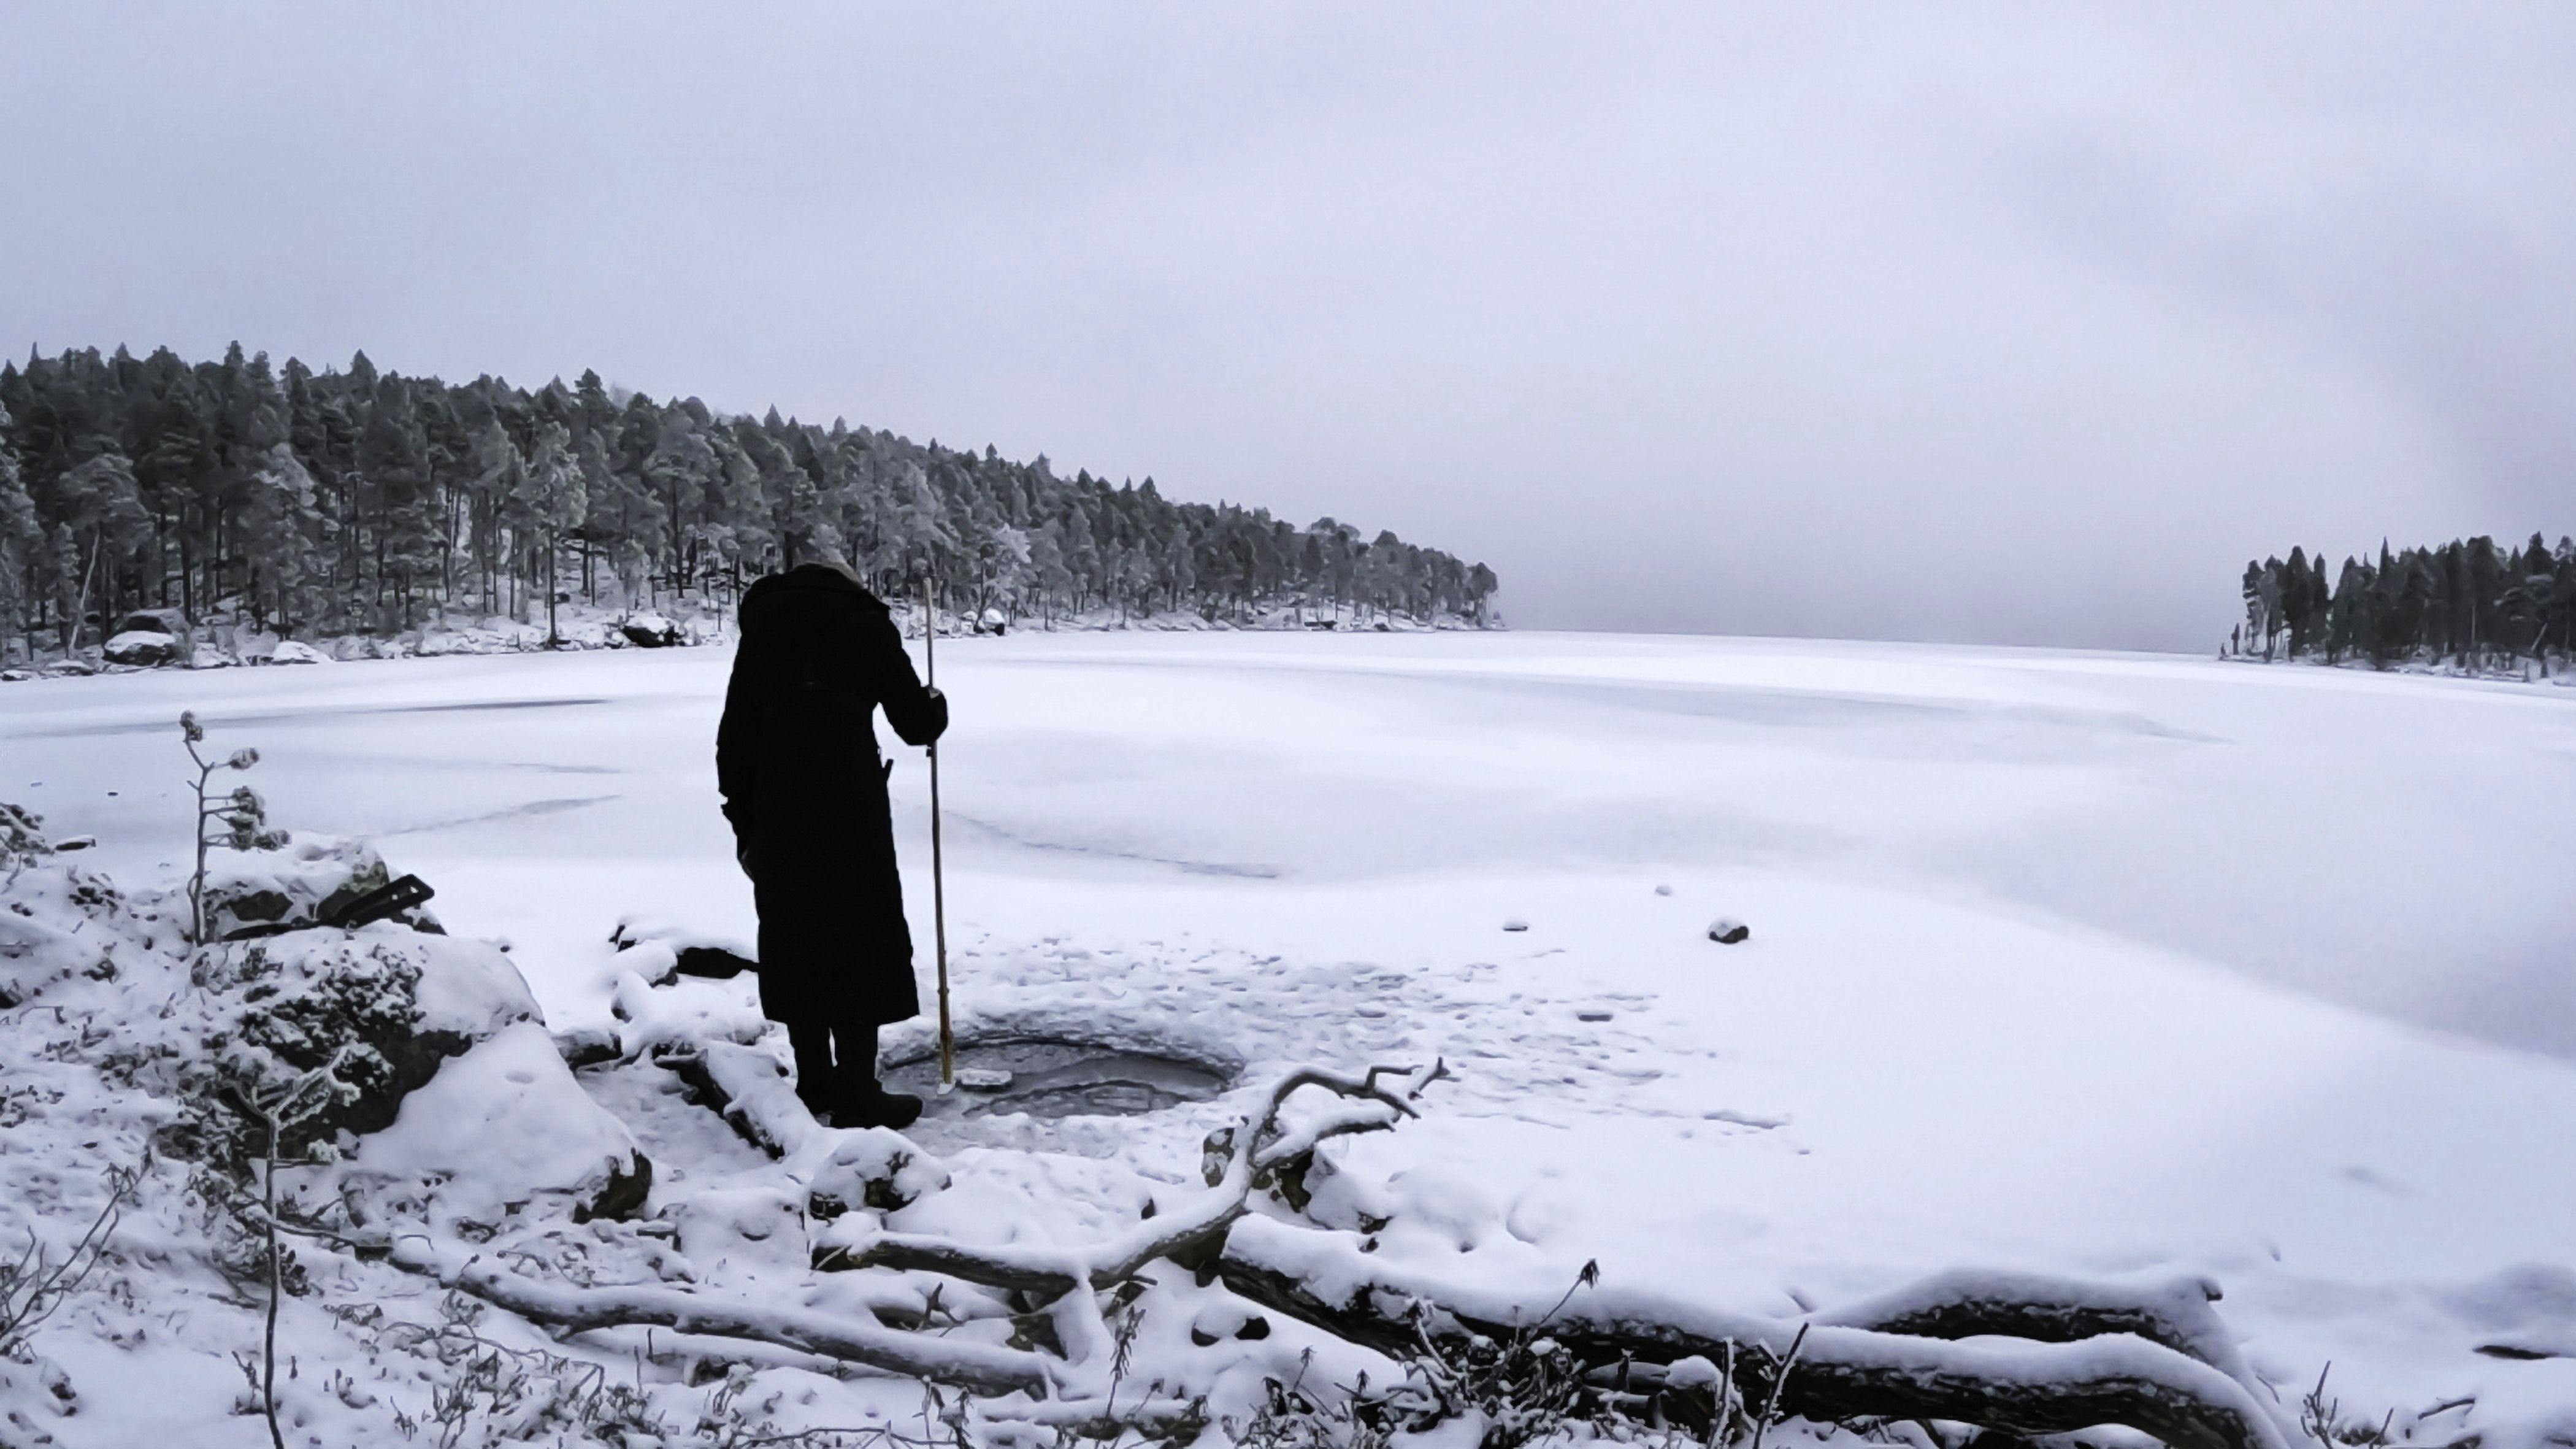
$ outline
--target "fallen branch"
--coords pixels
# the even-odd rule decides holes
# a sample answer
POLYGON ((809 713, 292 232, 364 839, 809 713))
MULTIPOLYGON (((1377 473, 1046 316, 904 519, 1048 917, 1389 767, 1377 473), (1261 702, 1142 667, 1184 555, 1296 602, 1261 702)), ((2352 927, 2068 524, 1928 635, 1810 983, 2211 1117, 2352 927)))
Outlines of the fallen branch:
POLYGON ((549 1329, 566 1334, 619 1326, 659 1326, 686 1333, 758 1341, 990 1395, 1024 1392, 1043 1398, 1054 1385, 1046 1360, 1026 1351, 903 1332, 801 1309, 725 1302, 685 1291, 640 1286, 587 1288, 542 1282, 511 1271, 458 1248, 439 1246, 422 1237, 406 1236, 392 1242, 388 1261, 549 1329))
POLYGON ((1941 1274, 1815 1319, 1819 1326, 1842 1326, 1910 1336, 1950 1340, 2000 1336, 2063 1344, 2115 1334, 2131 1334, 2212 1366, 2253 1393, 2265 1393, 2212 1304, 2221 1296, 2215 1284, 2202 1277, 2182 1277, 2145 1287, 2105 1284, 2033 1274, 1961 1270, 1941 1274))
POLYGON ((1251 1122, 1211 1136, 1205 1164, 1209 1190, 1105 1243, 1070 1250, 974 1247, 941 1237, 893 1233, 880 1235, 850 1249, 843 1258, 851 1268, 883 1267, 934 1272, 969 1282, 1057 1299, 1085 1284, 1102 1291, 1132 1278, 1150 1262, 1209 1252, 1248 1210, 1252 1192, 1274 1185, 1287 1170, 1300 1173, 1317 1145, 1331 1138, 1390 1128, 1401 1118, 1417 1116, 1412 1103, 1428 1085, 1447 1076, 1444 1062, 1425 1069, 1375 1067, 1359 1078, 1313 1069, 1293 1071, 1271 1086, 1260 1114, 1251 1122), (1312 1086, 1346 1098, 1346 1103, 1297 1129, 1282 1126, 1279 1115, 1292 1096, 1312 1086), (1400 1080, 1399 1091, 1380 1085, 1381 1077, 1400 1080))
MULTIPOLYGON (((2287 1449, 2287 1435, 2246 1387, 2206 1361, 2124 1331, 2070 1342, 1958 1343, 1877 1329, 1817 1325, 1807 1328, 1795 1375, 1780 1375, 1800 1326, 1706 1310, 1645 1295, 1595 1292, 1544 1317, 1546 1334, 1593 1367, 1694 1357, 1726 1365, 1739 1402, 1760 1403, 1776 1393, 1782 1411, 1821 1422, 1885 1419, 1948 1420, 2026 1435, 2067 1432, 2108 1424, 2127 1425, 2182 1449, 2287 1449)), ((1356 1237, 1247 1218, 1230 1230, 1216 1270, 1232 1292, 1345 1339, 1405 1359, 1429 1315, 1434 1332, 1504 1338, 1540 1318, 1519 1300, 1485 1289, 1399 1274, 1360 1250, 1356 1237)))

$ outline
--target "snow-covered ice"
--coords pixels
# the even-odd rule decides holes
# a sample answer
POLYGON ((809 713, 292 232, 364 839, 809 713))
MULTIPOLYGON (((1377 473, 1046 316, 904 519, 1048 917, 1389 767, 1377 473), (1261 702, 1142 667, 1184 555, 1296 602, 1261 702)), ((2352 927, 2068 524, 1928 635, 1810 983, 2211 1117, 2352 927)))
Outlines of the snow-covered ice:
MULTIPOLYGON (((2576 1351, 2576 886, 2576 690, 2121 655, 1627 636, 1020 634, 940 649, 956 725, 942 747, 952 965, 966 1032, 1065 1029, 1239 1066, 1247 1083, 1290 1063, 1451 1062, 1420 1123, 1344 1146, 1318 1206, 1385 1216, 1388 1261, 1467 1262, 1509 1281, 1561 1278, 1597 1258, 1605 1279, 1744 1312, 1797 1315, 1955 1266, 2217 1279, 2253 1370, 2293 1400, 2329 1358, 2347 1408, 2412 1410, 2475 1393, 2482 1423, 2535 1425, 2576 1410, 2576 1358, 2498 1359, 2480 1344, 2576 1351), (1739 946, 1708 939, 1718 918, 1751 927, 1739 946)), ((257 744, 271 819, 292 829, 370 837, 394 868, 427 877, 449 930, 507 939, 552 1028, 745 1037, 751 978, 657 990, 608 936, 629 916, 748 942, 752 908, 714 802, 711 744, 729 653, 694 649, 29 681, 0 689, 0 793, 99 843, 84 859, 138 885, 181 870, 187 817, 173 720, 194 707, 220 748, 257 744)), ((955 1178, 902 1228, 1043 1245, 1099 1236, 1195 1166, 1199 1134, 1243 1111, 1240 1094, 1135 1121, 978 1119, 937 1144, 955 1178)), ((609 1086, 600 1095, 637 1138, 699 1133, 654 1188, 689 1235, 735 1233, 757 1259, 781 1171, 688 1108, 609 1086)), ((899 751, 893 789, 923 973, 929 972, 926 780, 917 752, 899 751)))

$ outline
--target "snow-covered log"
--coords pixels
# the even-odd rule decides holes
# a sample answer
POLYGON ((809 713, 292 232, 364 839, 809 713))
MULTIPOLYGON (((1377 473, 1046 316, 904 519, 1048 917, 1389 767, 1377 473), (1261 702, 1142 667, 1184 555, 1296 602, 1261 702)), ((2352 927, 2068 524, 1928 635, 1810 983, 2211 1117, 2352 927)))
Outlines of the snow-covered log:
MULTIPOLYGON (((2123 1424, 2182 1449, 2287 1449, 2289 1437, 2245 1385, 2192 1354, 2121 1330, 2071 1341, 1955 1342, 1882 1329, 1811 1324, 1778 1398, 1783 1412, 1826 1423, 1881 1418, 1952 1421, 2031 1436, 2123 1424)), ((1794 1324, 1714 1311, 1654 1295, 1598 1290, 1576 1294, 1554 1311, 1490 1287, 1442 1282, 1397 1271, 1362 1250, 1359 1237, 1247 1217, 1232 1227, 1216 1267, 1220 1278, 1237 1294, 1346 1339, 1398 1357, 1410 1356, 1426 1331, 1506 1337, 1543 1319, 1545 1334, 1590 1364, 1665 1363, 1688 1357, 1735 1365, 1740 1402, 1765 1402, 1798 1329, 1794 1324)), ((2022 1320, 2068 1330, 2082 1319, 2082 1300, 2111 1301, 2115 1294, 2087 1290, 2059 1312, 2034 1303, 2022 1320)), ((1936 1303, 1984 1296, 1940 1291, 1890 1298, 1889 1323, 1936 1303)), ((1980 1310, 1999 1323, 2014 1316, 1990 1305, 1980 1310)))
POLYGON ((2183 1276, 2146 1286, 2107 1284, 2047 1275, 1954 1269, 1816 1318, 1819 1326, 1843 1326, 1918 1337, 1954 1340, 1998 1336, 2062 1343, 2128 1333, 2209 1364, 2254 1393, 2264 1392, 2213 1304, 2221 1295, 2215 1283, 2203 1277, 2183 1276))
POLYGON ((900 1331, 799 1308, 723 1300, 699 1293, 646 1286, 584 1288, 530 1278, 458 1247, 436 1245, 424 1237, 407 1235, 392 1242, 389 1261, 537 1324, 565 1334, 618 1326, 658 1326, 692 1334, 757 1341, 993 1395, 1021 1392, 1044 1397, 1053 1385, 1045 1359, 1027 1351, 900 1331))

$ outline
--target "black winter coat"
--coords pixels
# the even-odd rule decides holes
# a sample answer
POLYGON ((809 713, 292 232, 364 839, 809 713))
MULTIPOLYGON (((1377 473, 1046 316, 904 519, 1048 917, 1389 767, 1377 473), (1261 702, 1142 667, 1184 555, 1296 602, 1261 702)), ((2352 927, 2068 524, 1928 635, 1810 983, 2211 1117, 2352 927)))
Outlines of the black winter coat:
POLYGON ((839 1021, 884 1024, 915 1016, 920 1008, 894 850, 886 778, 870 716, 880 705, 899 738, 912 745, 929 745, 947 727, 946 701, 921 685, 884 603, 836 568, 810 564, 759 580, 745 593, 739 612, 740 639, 717 742, 718 784, 756 895, 764 992, 791 984, 839 1021))

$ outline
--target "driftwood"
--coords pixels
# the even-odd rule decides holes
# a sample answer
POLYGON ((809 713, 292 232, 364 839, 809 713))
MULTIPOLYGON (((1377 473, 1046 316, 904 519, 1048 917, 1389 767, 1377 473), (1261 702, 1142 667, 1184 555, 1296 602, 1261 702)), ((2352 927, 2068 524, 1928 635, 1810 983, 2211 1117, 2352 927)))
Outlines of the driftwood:
POLYGON ((468 1252, 414 1238, 373 1246, 396 1263, 560 1333, 639 1325, 773 1345, 992 1395, 1028 1393, 1051 1419, 1089 1423, 1113 1357, 1099 1296, 1132 1285, 1147 1264, 1168 1260, 1225 1283, 1234 1294, 1408 1365, 1448 1345, 1545 1337, 1605 1387, 1601 1403, 1636 1403, 1628 1382, 1710 1384, 1709 1371, 1667 1372, 1682 1359, 1718 1367, 1716 1391, 1694 1412, 1732 1425, 1747 1404, 1819 1422, 1938 1420, 2029 1436, 2125 1425, 2181 1449, 2288 1449, 2290 1438, 2214 1310, 2215 1287, 2192 1278, 2139 1288, 2019 1274, 1949 1273, 1802 1323, 1715 1312, 1685 1302, 1592 1285, 1559 1300, 1434 1279, 1383 1263, 1363 1237, 1253 1213, 1260 1193, 1301 1209, 1304 1175, 1320 1142, 1396 1125, 1443 1067, 1424 1070, 1375 1069, 1360 1078, 1307 1069, 1279 1079, 1252 1121, 1209 1138, 1202 1167, 1208 1187, 1107 1241, 1078 1249, 983 1247, 920 1235, 881 1234, 836 1252, 832 1266, 928 1272, 1019 1296, 1015 1320, 1043 1315, 1053 1332, 1025 1337, 1054 1353, 963 1342, 919 1331, 657 1287, 585 1288, 535 1281, 468 1252), (1290 1127, 1281 1114, 1309 1088, 1339 1099, 1290 1127))
POLYGON ((654 1287, 583 1288, 535 1280, 457 1248, 440 1248, 421 1238, 407 1236, 392 1242, 389 1259, 395 1266, 432 1277, 447 1286, 557 1332, 571 1333, 616 1326, 658 1326, 692 1334, 757 1341, 994 1395, 1023 1391, 1043 1397, 1054 1383, 1047 1361, 1034 1353, 895 1330, 802 1309, 724 1301, 704 1294, 654 1287))
POLYGON ((1273 1085, 1259 1119, 1210 1137, 1202 1168, 1210 1189, 1117 1238, 1083 1251, 975 1248, 947 1238, 884 1233, 852 1247, 842 1257, 852 1268, 881 1267, 930 1271, 977 1284, 1054 1298, 1072 1294, 1080 1284, 1102 1291, 1126 1282, 1150 1262, 1212 1253, 1229 1227, 1249 1212, 1252 1193, 1300 1179, 1318 1144, 1331 1138, 1390 1128, 1400 1119, 1417 1115, 1412 1104, 1424 1088, 1447 1075, 1443 1063, 1426 1070, 1375 1068, 1359 1078, 1310 1069, 1293 1072, 1273 1085), (1278 1116, 1292 1096, 1311 1086, 1345 1098, 1340 1107, 1297 1129, 1283 1128, 1278 1116))
POLYGON ((1783 1411, 1820 1422, 1890 1419, 1951 1421, 2022 1434, 2056 1433, 2113 1424, 2136 1428, 2180 1449, 2286 1449, 2288 1438, 2251 1389, 2206 1357, 2210 1328, 2177 1311, 2169 1293, 2142 1295, 2054 1280, 1954 1275, 1807 1326, 1793 1373, 1778 1377, 1800 1325, 1711 1312, 1643 1295, 1596 1291, 1571 1295, 1554 1312, 1490 1290, 1392 1273, 1349 1234, 1321 1232, 1255 1218, 1230 1231, 1215 1271, 1237 1295, 1398 1359, 1415 1356, 1427 1335, 1505 1337, 1535 1327, 1591 1365, 1667 1364, 1688 1356, 1733 1367, 1737 1402, 1764 1402, 1777 1386, 1783 1411), (1947 1341, 1981 1335, 2021 1336, 2021 1343, 1947 1341))
MULTIPOLYGON (((1068 1346, 1071 1363, 1100 1365, 1110 1344, 1095 1298, 1078 1286, 1110 1287, 1132 1278, 1146 1263, 1194 1248, 1211 1252, 1227 1227, 1244 1214, 1250 1194, 1310 1160, 1315 1144, 1331 1137, 1385 1128, 1413 1112, 1410 1099, 1445 1073, 1437 1064, 1425 1072, 1373 1071, 1358 1079, 1317 1071, 1294 1072, 1272 1087, 1262 1115, 1247 1127, 1211 1140, 1207 1192, 1094 1251, 1075 1254, 1026 1254, 972 1249, 946 1240, 887 1235, 850 1255, 854 1266, 916 1267, 1054 1302, 1055 1342, 1068 1346), (1349 1100, 1299 1129, 1282 1128, 1278 1114, 1294 1093, 1317 1086, 1349 1100), (1380 1084, 1390 1076, 1402 1084, 1400 1091, 1380 1084)), ((458 1246, 411 1234, 395 1238, 293 1228, 425 1276, 558 1333, 653 1325, 695 1335, 764 1343, 992 1395, 1025 1392, 1038 1399, 1083 1382, 1037 1352, 964 1342, 805 1310, 732 1302, 703 1293, 653 1287, 583 1288, 529 1278, 458 1246)), ((765 1088, 765 1079, 735 1071, 738 1081, 765 1088)), ((736 1090, 733 1105, 754 1093, 736 1090)))

